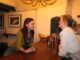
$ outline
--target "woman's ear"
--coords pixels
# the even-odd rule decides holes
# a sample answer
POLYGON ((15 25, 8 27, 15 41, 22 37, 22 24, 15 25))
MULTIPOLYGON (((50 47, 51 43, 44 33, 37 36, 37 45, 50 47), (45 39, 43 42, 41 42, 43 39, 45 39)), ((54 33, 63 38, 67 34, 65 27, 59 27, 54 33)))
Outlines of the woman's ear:
POLYGON ((26 27, 28 27, 28 24, 26 24, 26 27))

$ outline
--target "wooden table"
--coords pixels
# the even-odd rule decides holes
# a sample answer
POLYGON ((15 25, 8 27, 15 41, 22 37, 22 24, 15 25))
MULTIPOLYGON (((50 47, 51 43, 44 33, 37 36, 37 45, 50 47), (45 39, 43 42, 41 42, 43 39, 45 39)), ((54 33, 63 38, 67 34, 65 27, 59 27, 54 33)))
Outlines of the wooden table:
POLYGON ((7 56, 0 58, 0 60, 60 60, 59 56, 57 54, 57 50, 56 52, 54 48, 49 48, 45 42, 38 42, 37 45, 37 49, 36 53, 29 54, 25 54, 17 52, 14 53, 8 56, 7 56))

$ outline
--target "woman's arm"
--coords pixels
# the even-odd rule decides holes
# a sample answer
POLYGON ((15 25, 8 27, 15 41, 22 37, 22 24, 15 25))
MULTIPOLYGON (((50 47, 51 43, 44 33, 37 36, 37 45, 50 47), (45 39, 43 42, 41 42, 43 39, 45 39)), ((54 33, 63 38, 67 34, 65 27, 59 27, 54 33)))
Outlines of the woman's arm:
POLYGON ((66 56, 66 55, 68 51, 69 46, 69 42, 71 39, 69 38, 71 38, 69 33, 67 32, 63 32, 65 33, 61 35, 61 42, 59 48, 59 55, 62 56, 66 56))
POLYGON ((18 51, 26 52, 25 48, 24 50, 22 46, 23 40, 22 42, 23 38, 22 33, 20 29, 17 34, 17 36, 16 47, 18 51))

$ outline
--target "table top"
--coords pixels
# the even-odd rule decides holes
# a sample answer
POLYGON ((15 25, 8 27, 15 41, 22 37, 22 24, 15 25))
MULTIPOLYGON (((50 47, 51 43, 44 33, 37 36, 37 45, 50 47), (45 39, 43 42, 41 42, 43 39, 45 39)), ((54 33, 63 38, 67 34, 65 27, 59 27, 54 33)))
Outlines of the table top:
POLYGON ((23 54, 18 52, 16 52, 8 56, 7 56, 0 58, 0 60, 25 60, 23 59, 28 60, 60 60, 60 58, 57 53, 57 52, 58 51, 53 48, 48 47, 47 44, 48 43, 43 42, 39 42, 35 45, 37 45, 37 49, 36 53, 27 54, 23 54))

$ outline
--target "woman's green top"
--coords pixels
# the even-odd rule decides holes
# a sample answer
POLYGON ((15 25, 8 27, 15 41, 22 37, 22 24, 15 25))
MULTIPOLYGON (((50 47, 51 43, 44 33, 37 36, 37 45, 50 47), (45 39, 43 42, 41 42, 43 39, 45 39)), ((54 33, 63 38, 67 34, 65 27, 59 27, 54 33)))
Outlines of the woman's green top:
MULTIPOLYGON (((21 28, 17 33, 16 35, 17 37, 15 42, 12 47, 14 47, 18 50, 20 50, 21 46, 22 48, 24 44, 24 39, 23 34, 21 30, 21 28)), ((31 42, 30 44, 29 42, 29 47, 34 46, 35 48, 34 43, 35 42, 31 42)))

